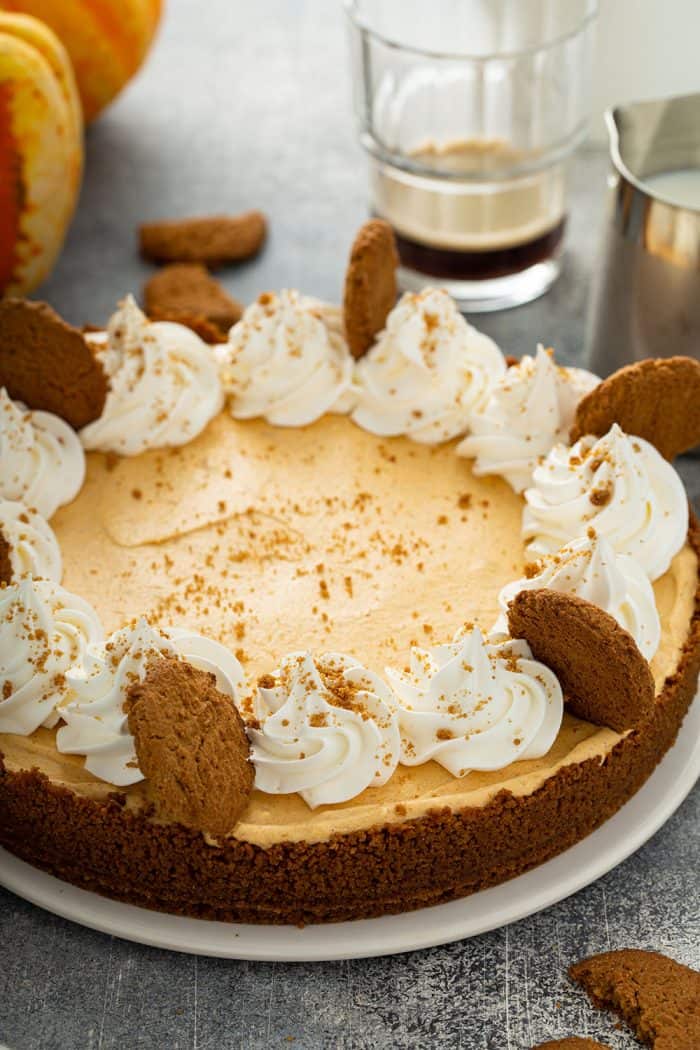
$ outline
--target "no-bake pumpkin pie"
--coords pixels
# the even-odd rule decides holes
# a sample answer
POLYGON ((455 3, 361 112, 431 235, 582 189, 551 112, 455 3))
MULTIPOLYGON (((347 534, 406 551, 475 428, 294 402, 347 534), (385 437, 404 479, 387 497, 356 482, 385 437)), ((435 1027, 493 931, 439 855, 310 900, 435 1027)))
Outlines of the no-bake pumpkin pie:
MULTIPOLYGON (((312 922, 371 916, 445 901, 510 878, 569 847, 609 817, 638 789, 673 741, 696 689, 700 652, 697 601, 699 539, 678 474, 654 447, 655 434, 668 455, 662 420, 640 437, 612 420, 605 432, 568 438, 581 399, 594 404, 598 380, 585 371, 561 368, 544 348, 509 367, 496 344, 465 322, 444 291, 401 297, 363 357, 352 359, 340 310, 292 292, 263 295, 213 348, 181 324, 148 321, 130 297, 122 303, 104 332, 85 335, 95 369, 85 383, 108 388, 100 414, 80 429, 19 397, 25 358, 59 385, 51 353, 14 338, 10 356, 0 330, 0 610, 0 843, 15 854, 75 884, 127 901, 176 913, 253 922, 312 922)), ((19 302, 12 311, 14 332, 24 311, 35 328, 44 315, 19 302)))

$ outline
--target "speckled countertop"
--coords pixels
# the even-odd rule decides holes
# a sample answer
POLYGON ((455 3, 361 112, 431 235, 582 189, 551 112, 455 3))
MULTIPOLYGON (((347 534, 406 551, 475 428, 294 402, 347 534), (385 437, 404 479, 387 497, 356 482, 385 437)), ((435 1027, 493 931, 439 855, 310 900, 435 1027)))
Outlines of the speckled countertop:
MULTIPOLYGON (((15 1050, 99 1050, 163 1047, 169 1050, 226 1050, 239 1047, 458 1048, 465 1050, 525 1050, 540 1041, 568 1034, 594 1035, 618 1050, 638 1044, 590 1008, 564 977, 566 965, 588 953, 626 945, 658 949, 699 967, 700 792, 697 787, 665 827, 633 857, 593 885, 539 915, 466 942, 392 958, 325 964, 259 964, 214 960, 164 952, 113 939, 58 919, 0 889, 0 1041, 15 1050)), ((171 0, 163 30, 148 67, 88 135, 86 177, 80 208, 58 268, 40 294, 72 321, 102 322, 123 292, 138 290, 149 269, 135 254, 134 228, 140 220, 161 215, 261 208, 270 216, 271 236, 262 257, 225 275, 225 283, 244 302, 265 288, 294 287, 333 300, 339 297, 347 248, 366 211, 363 157, 353 135, 343 25, 339 5, 329 0, 206 0, 171 0)), ((606 157, 583 152, 574 163, 572 212, 565 273, 551 292, 538 303, 476 321, 510 353, 530 352, 538 340, 555 346, 564 362, 580 362, 589 279, 595 260, 605 189, 606 157)), ((694 497, 700 493, 700 460, 680 467, 694 497)))

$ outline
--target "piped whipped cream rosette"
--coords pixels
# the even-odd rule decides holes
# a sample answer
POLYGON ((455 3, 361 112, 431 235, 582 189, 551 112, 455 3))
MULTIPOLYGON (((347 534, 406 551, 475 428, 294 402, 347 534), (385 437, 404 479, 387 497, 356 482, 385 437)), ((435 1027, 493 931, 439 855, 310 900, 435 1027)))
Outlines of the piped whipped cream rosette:
POLYGON ((0 733, 29 735, 42 725, 51 726, 57 723, 57 707, 70 694, 69 675, 73 669, 84 669, 89 665, 91 648, 102 644, 104 635, 98 616, 88 603, 50 580, 36 580, 28 576, 0 589, 0 733))
POLYGON ((43 516, 20 501, 0 499, 0 536, 7 545, 13 581, 29 574, 59 583, 62 575, 62 561, 60 549, 54 532, 43 516))
POLYGON ((85 756, 85 768, 99 778, 119 786, 128 786, 144 779, 138 764, 134 739, 129 730, 125 703, 130 687, 145 678, 150 661, 162 656, 183 657, 195 666, 215 674, 217 689, 234 699, 243 689, 244 675, 238 660, 221 644, 183 629, 156 630, 142 617, 135 625, 122 628, 111 635, 103 645, 91 646, 84 661, 66 673, 68 695, 58 710, 65 724, 57 730, 56 745, 59 752, 85 756))
POLYGON ((656 652, 660 643, 661 629, 653 588, 645 571, 633 557, 616 553, 608 541, 591 530, 591 535, 580 538, 565 545, 555 554, 543 556, 531 575, 506 585, 499 594, 499 605, 502 611, 491 632, 492 636, 508 636, 507 610, 510 603, 521 590, 534 590, 545 588, 576 595, 601 608, 612 616, 634 639, 643 656, 650 662, 656 652))
POLYGON ((567 441, 578 401, 601 381, 598 377, 582 369, 557 366, 551 353, 539 345, 535 358, 526 354, 519 363, 510 367, 497 383, 485 408, 471 416, 470 433, 457 448, 458 454, 474 460, 473 471, 475 475, 501 475, 518 494, 531 484, 533 471, 554 445, 567 441))
POLYGON ((401 736, 401 763, 410 767, 434 760, 455 777, 461 777, 474 770, 484 771, 501 769, 516 761, 541 757, 549 751, 560 728, 563 712, 562 691, 554 672, 534 659, 526 642, 513 640, 491 645, 477 627, 471 626, 459 633, 454 642, 425 649, 412 647, 408 671, 386 670, 393 691, 401 736))
POLYGON ((11 399, 4 388, 0 388, 0 498, 22 502, 35 509, 45 518, 50 518, 59 507, 73 500, 82 487, 85 474, 85 462, 83 450, 75 431, 59 417, 49 412, 26 410, 22 404, 11 399))
POLYGON ((474 413, 484 409, 496 384, 506 371, 505 359, 494 342, 467 323, 448 294, 443 290, 428 288, 418 294, 406 293, 388 316, 385 329, 378 335, 376 343, 356 365, 357 404, 351 417, 364 429, 381 436, 405 435, 420 443, 440 443, 465 433, 474 413))
POLYGON ((553 553, 570 540, 585 535, 592 526, 597 535, 605 537, 617 553, 633 556, 653 581, 667 571, 673 557, 685 544, 688 527, 688 501, 682 482, 675 470, 648 441, 624 433, 616 423, 603 438, 584 436, 572 447, 557 444, 533 473, 533 486, 526 491, 522 530, 528 553, 536 557, 553 553))
POLYGON ((184 445, 195 438, 222 408, 223 396, 216 359, 211 349, 189 328, 173 322, 150 322, 130 294, 121 303, 109 322, 106 334, 88 335, 109 381, 109 390, 102 415, 80 431, 84 448, 132 456, 151 449, 184 445))
POLYGON ((318 419, 327 412, 347 413, 353 402, 351 385, 353 361, 342 333, 340 311, 292 291, 283 290, 279 294, 265 293, 246 309, 242 318, 229 332, 228 344, 216 349, 221 365, 221 377, 228 395, 231 414, 238 419, 265 418, 269 423, 279 426, 303 426, 318 419))
POLYGON ((298 792, 310 807, 343 802, 355 797, 367 788, 384 785, 395 770, 399 757, 399 732, 386 684, 351 657, 337 653, 327 653, 314 657, 310 652, 296 652, 285 657, 276 671, 261 680, 256 691, 243 706, 256 774, 255 787, 269 794, 287 794, 298 792))

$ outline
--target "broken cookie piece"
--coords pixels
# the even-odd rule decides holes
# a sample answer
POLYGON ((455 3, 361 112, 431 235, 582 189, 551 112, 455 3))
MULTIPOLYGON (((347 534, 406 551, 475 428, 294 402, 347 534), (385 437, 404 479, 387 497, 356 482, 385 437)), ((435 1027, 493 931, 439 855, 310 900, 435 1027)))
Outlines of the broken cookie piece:
POLYGON ((599 384, 579 402, 570 436, 571 445, 587 434, 604 436, 614 423, 618 423, 625 433, 643 438, 653 444, 664 457, 670 460, 700 443, 700 360, 678 356, 665 359, 648 359, 622 368, 599 384))
POLYGON ((139 767, 148 781, 162 813, 170 819, 219 837, 231 832, 247 803, 253 787, 254 773, 248 741, 242 720, 232 699, 217 690, 214 675, 197 669, 185 661, 158 656, 151 663, 143 681, 135 683, 128 691, 126 703, 129 730, 134 737, 139 767))
POLYGON ((384 326, 388 315, 396 303, 397 293, 396 270, 399 262, 392 228, 386 221, 374 219, 365 223, 358 232, 353 243, 345 279, 343 307, 345 332, 348 345, 354 357, 359 358, 365 354, 372 344, 376 335, 384 326))
POLYGON ((0 301, 0 387, 5 387, 10 397, 27 405, 30 409, 48 411, 60 417, 77 430, 100 417, 106 400, 108 385, 103 369, 80 331, 64 322, 47 303, 11 298, 0 301))
POLYGON ((210 345, 215 345, 226 341, 226 335, 217 325, 201 315, 194 315, 174 310, 162 311, 155 309, 148 312, 148 319, 153 322, 165 321, 182 325, 188 328, 200 337, 202 341, 210 345))
POLYGON ((568 709, 576 716, 597 725, 608 726, 620 733, 637 725, 652 711, 655 696, 653 679, 649 666, 630 634, 608 613, 584 599, 572 594, 546 589, 520 591, 509 605, 508 616, 509 630, 512 637, 526 639, 536 659, 554 671, 560 681, 568 709))
POLYGON ((658 952, 629 949, 623 949, 593 956, 569 967, 569 976, 586 991, 594 1006, 611 1011, 624 1020, 640 1041, 656 1050, 698 1050, 700 1046, 700 973, 658 952))
POLYGON ((13 571, 11 555, 11 548, 9 543, 0 530, 0 587, 4 584, 10 584, 13 578, 13 571))
POLYGON ((163 220, 141 224, 139 231, 140 250, 143 257, 156 262, 198 262, 214 267, 250 258, 260 250, 266 238, 267 224, 265 217, 260 211, 253 210, 236 216, 222 215, 163 220))
POLYGON ((216 342, 225 342, 228 331, 242 316, 243 306, 227 294, 219 282, 209 274, 205 266, 198 263, 174 263, 166 266, 146 281, 143 291, 145 311, 152 319, 177 321, 191 327, 203 320, 217 333, 216 342))

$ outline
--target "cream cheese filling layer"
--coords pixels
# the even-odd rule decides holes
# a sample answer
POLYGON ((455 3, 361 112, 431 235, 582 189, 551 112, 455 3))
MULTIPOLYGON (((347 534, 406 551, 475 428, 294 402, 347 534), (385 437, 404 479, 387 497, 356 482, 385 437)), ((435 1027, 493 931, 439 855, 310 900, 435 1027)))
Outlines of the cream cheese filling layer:
MULTIPOLYGON (((358 429, 346 418, 329 416, 306 428, 281 430, 260 422, 237 422, 222 413, 189 445, 114 462, 98 453, 88 454, 86 482, 80 495, 52 519, 64 558, 64 586, 94 604, 109 632, 145 613, 155 624, 177 623, 222 642, 237 653, 251 678, 274 669, 283 654, 303 647, 352 653, 373 672, 405 663, 412 640, 426 647, 450 637, 461 623, 471 619, 487 629, 498 613, 498 593, 504 584, 523 575, 524 556, 520 537, 522 502, 500 478, 474 478, 468 462, 454 455, 454 446, 422 446, 405 438, 379 438, 358 429)), ((323 841, 331 835, 416 818, 437 807, 483 807, 503 788, 517 796, 531 793, 563 765, 609 753, 621 736, 566 716, 556 741, 545 758, 519 762, 495 773, 471 773, 458 781, 435 763, 397 769, 385 786, 368 788, 351 801, 310 811, 301 797, 254 794, 233 835, 264 847, 280 841, 323 841)), ((692 615, 697 577, 697 558, 686 546, 653 586, 662 626, 661 644, 652 664, 658 691, 676 667, 692 615)), ((0 736, 0 749, 10 770, 37 768, 82 796, 102 799, 116 790, 86 773, 81 757, 57 754, 52 730, 40 729, 30 737, 0 736)), ((127 789, 127 806, 139 808, 148 797, 148 782, 127 789)))

